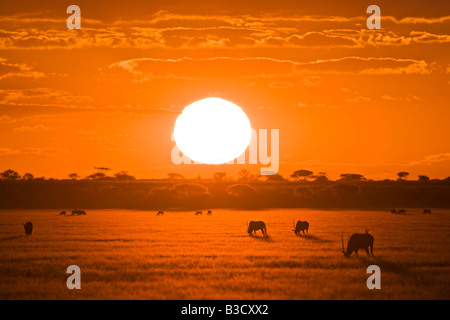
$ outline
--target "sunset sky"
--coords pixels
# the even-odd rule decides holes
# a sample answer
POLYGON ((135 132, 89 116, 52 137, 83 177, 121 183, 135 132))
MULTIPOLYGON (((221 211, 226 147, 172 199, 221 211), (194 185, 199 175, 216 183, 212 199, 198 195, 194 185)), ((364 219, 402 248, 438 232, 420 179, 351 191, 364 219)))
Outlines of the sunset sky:
POLYGON ((185 106, 208 97, 219 97, 239 105, 246 113, 254 129, 280 129, 280 174, 287 176, 299 168, 326 173, 333 179, 344 173, 360 173, 372 179, 395 178, 398 171, 409 171, 413 180, 421 173, 437 179, 450 176, 450 1, 241 1, 230 0, 224 1, 1 1, 0 6, 0 170, 12 169, 40 176, 63 178, 73 171, 84 177, 94 172, 94 167, 109 167, 115 172, 125 170, 139 178, 162 178, 172 171, 190 177, 210 177, 215 171, 225 171, 232 175, 244 167, 255 173, 259 172, 260 165, 191 165, 177 166, 171 162, 171 151, 176 143, 170 140, 176 118, 185 106), (366 8, 373 3, 381 7, 381 30, 368 30, 366 8), (66 9, 71 3, 81 7, 81 30, 68 30, 66 9))

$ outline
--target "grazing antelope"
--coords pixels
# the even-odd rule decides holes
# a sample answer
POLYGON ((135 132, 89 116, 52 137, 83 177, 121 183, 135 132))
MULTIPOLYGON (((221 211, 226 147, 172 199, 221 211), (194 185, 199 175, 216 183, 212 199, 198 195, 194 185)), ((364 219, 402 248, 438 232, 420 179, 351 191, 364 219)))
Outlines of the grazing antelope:
POLYGON ((391 214, 397 214, 397 210, 395 209, 391 209, 391 214))
POLYGON ((86 212, 83 210, 73 210, 72 213, 72 215, 86 215, 86 212))
POLYGON ((207 215, 212 215, 212 211, 210 210, 208 210, 207 215))
POLYGON ((197 211, 196 210, 195 215, 202 215, 202 211, 197 211))
POLYGON ((66 215, 66 211, 62 211, 61 213, 60 211, 60 215, 66 215))
POLYGON ((254 231, 255 235, 257 230, 261 230, 263 235, 266 235, 266 226, 264 222, 262 221, 249 221, 251 222, 247 223, 247 231, 249 235, 253 234, 254 231))
POLYGON ((431 209, 424 209, 423 212, 423 214, 431 214, 431 209))
POLYGON ((343 253, 345 257, 351 257, 351 256, 354 251, 357 257, 358 255, 358 251, 359 249, 363 249, 367 252, 368 256, 370 256, 369 249, 370 247, 370 251, 373 257, 373 248, 374 238, 367 230, 365 234, 354 234, 349 238, 347 246, 346 250, 344 246, 343 234, 342 237, 342 245, 343 249, 342 253, 343 253))
POLYGON ((31 236, 32 234, 33 229, 33 225, 30 221, 23 224, 25 230, 25 234, 31 236))
POLYGON ((306 221, 300 221, 299 219, 295 225, 293 220, 293 222, 294 230, 292 230, 296 235, 299 234, 301 233, 299 232, 303 232, 304 235, 305 233, 305 229, 307 234, 308 233, 309 227, 309 223, 306 221))
POLYGON ((399 209, 398 212, 398 214, 406 214, 406 210, 402 209, 399 209))
POLYGON ((164 215, 164 211, 161 210, 157 212, 157 216, 160 215, 164 215))

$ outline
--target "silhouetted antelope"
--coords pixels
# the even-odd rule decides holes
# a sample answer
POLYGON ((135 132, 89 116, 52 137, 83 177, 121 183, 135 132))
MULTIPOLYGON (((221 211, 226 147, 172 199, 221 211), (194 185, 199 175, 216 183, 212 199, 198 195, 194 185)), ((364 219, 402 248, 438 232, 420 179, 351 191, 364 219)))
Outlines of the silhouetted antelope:
POLYGON ((431 209, 424 209, 423 212, 423 214, 431 214, 431 209))
POLYGON ((60 215, 66 215, 66 211, 62 211, 61 213, 60 211, 60 215))
POLYGON ((391 214, 397 214, 397 210, 395 209, 391 209, 391 214))
POLYGON ((197 211, 196 210, 195 215, 202 215, 202 211, 197 211))
POLYGON ((351 257, 351 256, 354 251, 357 257, 358 255, 358 250, 360 249, 364 249, 370 257, 369 249, 370 247, 370 251, 373 257, 373 249, 374 237, 370 234, 367 232, 364 234, 354 234, 349 238, 347 246, 346 250, 344 246, 343 234, 342 237, 342 243, 343 249, 342 253, 343 253, 345 257, 351 257))
POLYGON ((29 221, 29 222, 24 223, 23 225, 25 230, 25 234, 27 235, 31 235, 33 230, 33 226, 32 222, 29 221))
POLYGON ((86 215, 86 212, 83 210, 73 210, 72 213, 72 215, 86 215))
POLYGON ((157 212, 157 215, 164 215, 164 211, 161 211, 161 210, 157 212))
POLYGON ((304 232, 302 233, 305 234, 305 229, 307 233, 309 229, 309 223, 306 221, 299 221, 301 220, 297 221, 296 225, 294 225, 294 220, 293 223, 294 230, 291 230, 296 234, 300 234, 300 232, 304 232))
POLYGON ((398 214, 406 214, 406 210, 402 209, 399 209, 398 212, 398 214))
POLYGON ((247 230, 248 234, 252 235, 254 231, 255 235, 257 230, 261 230, 263 235, 267 234, 266 233, 266 226, 264 222, 262 221, 249 221, 251 222, 247 223, 247 230))
POLYGON ((212 211, 210 210, 208 210, 207 215, 212 215, 212 211))

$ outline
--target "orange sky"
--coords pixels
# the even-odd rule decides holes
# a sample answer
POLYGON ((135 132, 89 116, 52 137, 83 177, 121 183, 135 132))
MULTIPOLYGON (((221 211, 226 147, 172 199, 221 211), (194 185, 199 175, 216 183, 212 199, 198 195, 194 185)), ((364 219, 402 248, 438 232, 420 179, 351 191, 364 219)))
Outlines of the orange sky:
MULTIPOLYGON (((112 168, 114 172, 126 170, 140 178, 157 178, 175 172, 194 177, 198 175, 209 177, 213 172, 226 170, 232 175, 244 166, 177 166, 171 163, 170 154, 174 144, 170 139, 176 117, 184 106, 203 98, 215 96, 234 102, 243 108, 255 129, 280 129, 280 173, 286 176, 298 169, 326 172, 333 179, 341 173, 361 173, 373 179, 394 178, 397 171, 409 171, 413 180, 419 173, 442 179, 450 175, 450 130, 448 126, 450 87, 450 6, 447 1, 313 1, 229 1, 222 1, 70 1, 3 1, 0 5, 0 170, 12 169, 41 176, 63 178, 73 171, 84 177, 99 166, 112 168), (366 8, 372 4, 380 5, 382 30, 366 29, 366 8), (66 7, 75 3, 81 7, 81 30, 68 30, 66 7)), ((259 165, 248 165, 249 171, 259 172, 259 165)))

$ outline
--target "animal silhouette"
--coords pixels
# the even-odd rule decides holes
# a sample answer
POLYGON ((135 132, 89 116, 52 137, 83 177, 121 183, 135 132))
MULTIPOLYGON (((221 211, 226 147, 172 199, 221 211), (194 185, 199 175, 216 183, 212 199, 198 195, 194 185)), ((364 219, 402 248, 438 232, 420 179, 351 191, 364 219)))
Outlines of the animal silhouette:
POLYGON ((249 221, 251 222, 247 223, 247 230, 248 234, 252 235, 254 231, 255 235, 257 230, 261 230, 263 235, 266 235, 266 226, 264 222, 262 221, 249 221))
POLYGON ((25 234, 28 235, 32 235, 33 227, 32 221, 31 223, 30 221, 23 224, 25 230, 25 234))
POLYGON ((294 226, 294 220, 293 222, 294 230, 291 230, 297 235, 301 233, 299 232, 303 232, 304 235, 306 230, 306 233, 308 233, 309 227, 309 223, 306 221, 301 221, 299 220, 294 226))
POLYGON ((73 210, 72 213, 72 215, 86 215, 86 212, 83 210, 73 210))
POLYGON ((423 212, 423 214, 431 214, 431 209, 424 209, 423 212))
POLYGON ((160 215, 164 215, 164 211, 161 210, 157 212, 157 216, 160 215))
POLYGON ((207 215, 212 215, 212 211, 210 210, 208 210, 207 215))
POLYGON ((202 211, 196 211, 195 215, 202 215, 202 211))
POLYGON ((342 237, 342 245, 343 249, 342 253, 343 253, 345 257, 351 257, 351 256, 354 251, 357 257, 358 255, 358 250, 363 249, 367 252, 368 256, 370 256, 369 249, 370 247, 370 251, 373 257, 373 251, 374 237, 370 234, 367 232, 364 234, 352 234, 348 241, 347 248, 345 250, 343 236, 342 237))
POLYGON ((391 209, 391 214, 397 214, 397 210, 395 209, 391 209))
POLYGON ((402 209, 399 209, 398 212, 398 214, 406 214, 406 210, 402 209))
POLYGON ((66 211, 62 211, 61 213, 60 211, 60 215, 66 215, 66 211))

